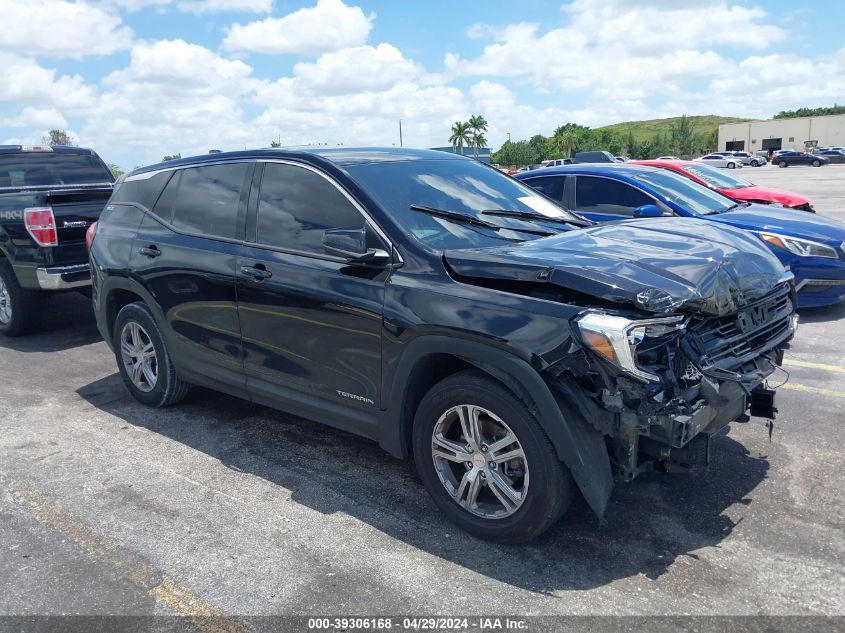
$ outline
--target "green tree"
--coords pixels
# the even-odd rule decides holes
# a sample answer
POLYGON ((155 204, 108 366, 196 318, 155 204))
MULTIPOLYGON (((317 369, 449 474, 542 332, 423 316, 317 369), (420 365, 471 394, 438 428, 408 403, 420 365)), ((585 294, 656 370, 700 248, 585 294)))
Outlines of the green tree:
POLYGON ((463 153, 463 148, 466 144, 468 146, 472 143, 471 136, 471 129, 468 123, 460 121, 458 121, 453 124, 449 141, 453 147, 453 151, 458 152, 460 147, 460 153, 463 153))
POLYGON ((671 132, 671 142, 672 152, 678 156, 686 158, 691 156, 695 150, 695 131, 691 121, 688 116, 682 115, 677 125, 672 125, 671 132))
POLYGON ((629 157, 633 157, 636 152, 637 147, 637 143, 633 133, 633 131, 629 131, 625 144, 625 149, 626 153, 629 157))
POLYGON ((123 169, 119 165, 112 163, 110 163, 107 165, 115 180, 125 173, 123 169))
POLYGON ((168 161, 180 159, 182 158, 181 153, 175 153, 177 154, 169 155, 164 155, 162 158, 162 162, 166 162, 168 161))
POLYGON ((794 110, 782 111, 772 117, 775 119, 782 119, 815 116, 822 116, 840 114, 845 114, 845 107, 835 104, 831 107, 801 108, 794 110))
POLYGON ((479 148, 486 146, 486 139, 484 134, 488 129, 488 121, 481 115, 471 115, 467 123, 471 131, 470 142, 474 150, 474 156, 477 160, 479 153, 479 148))
POLYGON ((474 149, 475 158, 478 159, 479 155, 479 149, 487 146, 487 139, 482 132, 473 132, 471 138, 471 142, 474 149))
POLYGON ((51 146, 71 146, 75 144, 72 137, 64 130, 57 129, 53 129, 48 132, 48 135, 42 137, 42 143, 51 146))

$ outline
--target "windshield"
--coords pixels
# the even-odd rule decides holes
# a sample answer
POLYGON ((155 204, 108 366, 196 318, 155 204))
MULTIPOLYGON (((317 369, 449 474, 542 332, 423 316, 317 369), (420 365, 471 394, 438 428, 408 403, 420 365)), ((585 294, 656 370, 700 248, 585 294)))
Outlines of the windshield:
POLYGON ((435 250, 482 247, 509 241, 534 239, 538 236, 522 232, 519 228, 533 229, 549 227, 552 232, 566 230, 565 225, 548 223, 541 225, 524 220, 481 214, 488 210, 502 210, 534 214, 541 221, 543 217, 567 219, 582 223, 582 218, 562 208, 532 189, 479 162, 470 160, 442 160, 430 159, 349 165, 346 169, 406 231, 424 245, 435 250), (507 228, 497 231, 485 227, 455 222, 449 219, 412 210, 410 206, 427 207, 471 216, 507 228))
POLYGON ((113 181, 111 173, 95 155, 87 154, 49 152, 21 152, 23 153, 0 154, 0 187, 23 187, 109 183, 113 181))
POLYGON ((710 166, 704 165, 682 165, 681 169, 703 180, 713 187, 721 189, 733 189, 744 188, 753 186, 752 184, 742 179, 728 174, 710 166))
POLYGON ((633 176, 637 180, 652 186, 656 191, 669 201, 686 210, 696 215, 704 215, 723 212, 736 205, 734 201, 723 195, 683 176, 670 173, 662 169, 655 168, 651 171, 644 171, 633 176))

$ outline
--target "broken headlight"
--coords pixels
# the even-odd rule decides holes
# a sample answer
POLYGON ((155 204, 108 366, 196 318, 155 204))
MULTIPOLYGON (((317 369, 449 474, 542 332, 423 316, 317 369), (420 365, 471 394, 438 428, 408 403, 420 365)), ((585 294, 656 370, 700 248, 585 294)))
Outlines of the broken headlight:
POLYGON ((594 312, 590 312, 578 318, 575 322, 584 343, 596 353, 629 374, 641 380, 651 382, 659 381, 660 377, 650 372, 645 371, 638 367, 636 360, 637 347, 650 339, 663 336, 684 328, 682 316, 640 320, 632 320, 624 317, 594 312))

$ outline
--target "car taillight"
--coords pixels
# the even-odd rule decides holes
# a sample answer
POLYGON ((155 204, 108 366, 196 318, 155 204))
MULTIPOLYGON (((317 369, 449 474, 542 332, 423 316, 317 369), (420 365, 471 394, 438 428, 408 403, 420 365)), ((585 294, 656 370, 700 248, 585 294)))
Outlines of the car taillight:
POLYGON ((24 215, 25 225, 29 233, 39 246, 57 246, 57 234, 55 221, 53 210, 48 207, 36 207, 24 209, 24 215))
POLYGON ((86 231, 86 248, 90 251, 96 234, 97 228, 97 222, 95 222, 90 225, 86 231))

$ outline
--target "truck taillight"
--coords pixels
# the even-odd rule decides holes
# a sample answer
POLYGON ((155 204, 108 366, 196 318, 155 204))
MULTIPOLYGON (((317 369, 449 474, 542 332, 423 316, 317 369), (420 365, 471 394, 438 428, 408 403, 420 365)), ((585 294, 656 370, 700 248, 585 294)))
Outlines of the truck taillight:
POLYGON ((57 234, 55 221, 53 210, 49 207, 24 208, 24 215, 25 225, 29 233, 39 246, 57 246, 57 234))
POLYGON ((97 228, 97 222, 95 222, 90 225, 86 231, 86 248, 90 251, 96 234, 97 228))

